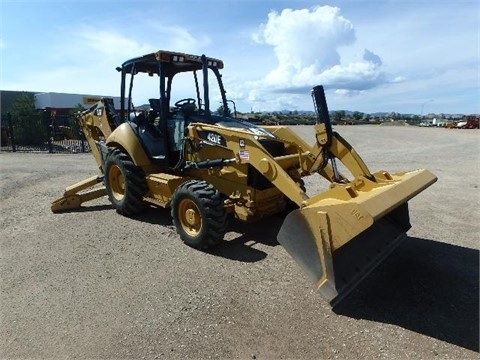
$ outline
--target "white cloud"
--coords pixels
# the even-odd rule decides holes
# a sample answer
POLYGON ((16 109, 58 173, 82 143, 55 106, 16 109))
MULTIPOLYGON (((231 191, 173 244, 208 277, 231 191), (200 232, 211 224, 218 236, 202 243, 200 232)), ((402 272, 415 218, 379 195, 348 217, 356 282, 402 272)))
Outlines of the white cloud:
POLYGON ((316 71, 321 71, 339 63, 340 57, 337 51, 338 46, 352 44, 356 38, 352 24, 346 19, 340 16, 338 8, 327 6, 313 8, 312 10, 304 9, 299 10, 285 9, 279 14, 275 12, 269 13, 267 23, 261 25, 258 33, 255 38, 259 41, 273 46, 279 63, 279 68, 292 72, 299 71, 306 67, 314 67, 316 71))
POLYGON ((362 94, 364 93, 364 91, 356 90, 338 89, 336 91, 335 89, 335 94, 339 95, 343 97, 349 97, 362 94))
MULTIPOLYGON (((17 77, 15 81, 2 81, 2 89, 76 93, 98 95, 119 96, 120 74, 114 69, 127 60, 160 50, 155 42, 150 43, 151 39, 165 38, 169 41, 162 41, 162 47, 166 50, 180 49, 189 51, 209 42, 208 38, 201 35, 197 38, 186 29, 176 26, 166 28, 157 24, 149 27, 149 36, 136 36, 132 33, 127 35, 123 29, 118 29, 89 26, 74 27, 66 29, 58 34, 47 51, 42 53, 48 65, 38 63, 17 77)), ((154 80, 147 81, 138 77, 135 82, 134 103, 139 104, 145 103, 148 98, 158 96, 158 83, 154 80)))
POLYGON ((77 39, 77 47, 79 43, 86 49, 93 52, 96 56, 116 56, 114 57, 123 56, 125 61, 128 57, 139 56, 152 51, 152 47, 146 44, 139 43, 133 39, 127 37, 121 33, 116 31, 95 29, 96 28, 83 28, 74 35, 77 39))
POLYGON ((378 66, 380 66, 382 65, 382 61, 380 57, 367 49, 366 48, 364 52, 363 59, 367 62, 369 62, 378 66))
POLYGON ((156 39, 158 38, 162 39, 161 44, 163 50, 180 50, 189 53, 199 53, 212 42, 208 36, 201 34, 197 34, 193 35, 188 29, 177 25, 167 25, 160 23, 151 21, 146 23, 152 30, 152 34, 156 39))
POLYGON ((370 50, 365 49, 362 59, 354 59, 347 63, 342 60, 339 50, 346 47, 353 46, 356 40, 354 25, 340 14, 340 8, 328 6, 319 6, 311 9, 303 9, 299 10, 285 9, 280 13, 276 12, 270 12, 266 23, 261 25, 252 38, 258 43, 272 46, 277 60, 277 66, 262 79, 250 84, 256 89, 249 97, 250 100, 256 99, 269 100, 277 106, 280 98, 278 94, 300 94, 305 95, 315 85, 322 84, 328 88, 337 90, 337 94, 353 96, 390 81, 383 69, 383 63, 381 57, 370 50), (272 92, 276 94, 268 97, 272 92))
POLYGON ((391 82, 393 83, 397 83, 404 82, 406 79, 406 77, 402 76, 395 76, 397 77, 393 78, 391 82))

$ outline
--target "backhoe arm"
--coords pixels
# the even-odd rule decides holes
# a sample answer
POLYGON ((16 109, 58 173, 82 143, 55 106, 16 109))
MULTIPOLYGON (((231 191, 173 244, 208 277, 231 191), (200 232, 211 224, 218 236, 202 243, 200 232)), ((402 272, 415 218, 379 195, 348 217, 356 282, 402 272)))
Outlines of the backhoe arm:
MULTIPOLYGON (((92 153, 98 165, 99 169, 103 172, 102 167, 102 155, 98 146, 97 142, 105 140, 119 124, 119 120, 113 108, 113 100, 109 98, 104 98, 87 110, 81 113, 78 119, 81 128, 90 147, 92 153)), ((108 193, 102 183, 104 177, 93 176, 66 188, 62 197, 52 202, 51 209, 54 212, 61 212, 79 208, 83 202, 90 201, 104 196, 108 193), (94 188, 97 184, 101 185, 94 188)))
POLYGON ((105 141, 108 137, 119 124, 119 120, 115 121, 118 116, 113 108, 113 100, 109 98, 104 98, 89 109, 83 112, 79 118, 80 125, 94 157, 100 169, 102 165, 102 156, 96 144, 99 141, 105 141))

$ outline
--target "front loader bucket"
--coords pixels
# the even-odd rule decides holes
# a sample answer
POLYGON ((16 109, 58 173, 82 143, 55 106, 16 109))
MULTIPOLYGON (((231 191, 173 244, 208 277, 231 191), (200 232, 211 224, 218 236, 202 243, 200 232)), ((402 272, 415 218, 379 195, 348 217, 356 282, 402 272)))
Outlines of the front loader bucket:
MULTIPOLYGON (((436 181, 436 177, 425 169, 411 172, 391 175, 387 174, 385 181, 381 180, 367 186, 355 186, 353 183, 343 187, 344 193, 340 192, 335 187, 311 199, 312 203, 306 207, 294 211, 287 216, 278 234, 278 241, 314 281, 321 295, 333 305, 337 303, 355 287, 371 271, 405 238, 410 227, 409 214, 407 201, 436 181), (345 198, 345 193, 349 194, 349 198, 345 198)), ((377 179, 386 173, 373 174, 377 179)))

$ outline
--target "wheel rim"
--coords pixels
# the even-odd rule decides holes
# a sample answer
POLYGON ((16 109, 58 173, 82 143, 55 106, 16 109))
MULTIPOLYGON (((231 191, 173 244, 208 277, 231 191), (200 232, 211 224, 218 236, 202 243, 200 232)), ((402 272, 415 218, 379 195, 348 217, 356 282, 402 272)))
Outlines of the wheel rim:
POLYGON ((125 194, 125 179, 121 170, 119 166, 115 164, 110 167, 109 174, 109 183, 110 187, 113 197, 117 200, 122 200, 125 194))
POLYGON ((192 200, 188 199, 182 199, 179 204, 178 210, 180 223, 183 229, 188 235, 193 237, 197 236, 200 232, 202 227, 202 219, 200 211, 196 204, 192 200))

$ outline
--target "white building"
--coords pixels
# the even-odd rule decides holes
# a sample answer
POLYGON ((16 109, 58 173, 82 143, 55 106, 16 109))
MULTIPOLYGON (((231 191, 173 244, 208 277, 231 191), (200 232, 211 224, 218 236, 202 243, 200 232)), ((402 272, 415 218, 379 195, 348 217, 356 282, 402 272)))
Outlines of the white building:
MULTIPOLYGON (((57 109, 69 109, 76 108, 79 104, 84 108, 88 108, 98 101, 103 97, 110 97, 110 96, 89 95, 79 94, 57 93, 51 92, 46 93, 36 93, 34 96, 35 109, 44 109, 48 108, 57 109)), ((111 97, 113 99, 115 108, 118 109, 120 108, 120 97, 111 97)))

